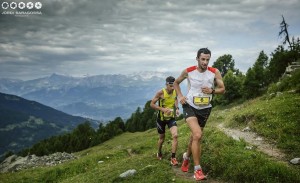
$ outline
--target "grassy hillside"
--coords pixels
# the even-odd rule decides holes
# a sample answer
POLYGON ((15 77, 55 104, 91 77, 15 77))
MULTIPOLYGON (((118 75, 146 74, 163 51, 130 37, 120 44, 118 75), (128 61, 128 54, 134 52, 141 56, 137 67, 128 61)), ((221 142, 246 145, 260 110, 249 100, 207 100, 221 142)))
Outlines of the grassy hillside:
POLYGON ((71 130, 81 123, 82 123, 88 120, 84 118, 70 115, 62 112, 34 101, 27 100, 23 98, 13 95, 8 94, 0 93, 0 158, 4 157, 5 152, 11 151, 15 153, 25 148, 27 148, 40 141, 51 136, 61 134, 71 130))
POLYGON ((277 97, 275 94, 265 96, 248 101, 240 105, 237 105, 229 109, 223 109, 219 107, 217 112, 212 116, 210 120, 214 122, 224 122, 228 126, 232 128, 237 128, 241 129, 247 126, 276 146, 284 151, 288 155, 287 158, 293 158, 300 155, 300 97, 299 93, 291 92, 285 92, 283 93, 277 93, 277 97))
MULTIPOLYGON (((294 154, 299 156, 299 143, 298 138, 294 137, 299 131, 299 114, 295 114, 299 106, 299 94, 290 94, 286 93, 274 98, 261 98, 242 104, 225 108, 215 108, 204 131, 202 165, 205 173, 208 173, 209 178, 208 182, 300 182, 300 167, 290 165, 270 159, 268 156, 260 152, 244 149, 247 145, 245 141, 236 141, 222 133, 215 126, 221 122, 225 122, 232 126, 237 127, 249 125, 261 134, 272 139, 280 134, 280 139, 285 134, 293 138, 288 141, 283 139, 277 141, 280 148, 287 148, 287 152, 294 154), (290 148, 289 144, 293 144, 294 151, 290 148), (283 133, 278 134, 279 129, 282 129, 283 133), (291 116, 289 122, 286 116, 291 116), (290 101, 291 97, 295 100, 290 101)), ((168 132, 164 148, 164 158, 161 162, 156 159, 157 134, 156 129, 152 129, 145 132, 133 133, 125 133, 110 140, 98 146, 76 153, 81 158, 55 167, 49 167, 27 170, 15 173, 10 173, 0 174, 0 182, 63 182, 67 183, 72 182, 142 182, 194 182, 191 178, 191 173, 184 174, 179 172, 179 168, 172 168, 169 163, 171 144, 170 134, 168 132), (137 171, 135 175, 125 178, 119 178, 120 174, 133 168, 137 171)), ((179 161, 182 162, 182 154, 185 150, 189 135, 189 130, 183 121, 179 121, 179 144, 177 156, 179 161)), ((190 167, 191 172, 194 168, 190 167)))

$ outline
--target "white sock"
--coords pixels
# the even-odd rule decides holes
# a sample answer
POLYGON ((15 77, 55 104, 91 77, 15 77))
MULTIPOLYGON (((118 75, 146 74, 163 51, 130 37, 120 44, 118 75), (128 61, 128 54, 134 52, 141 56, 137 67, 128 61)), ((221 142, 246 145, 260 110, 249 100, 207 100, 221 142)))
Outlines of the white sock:
POLYGON ((183 156, 184 160, 189 160, 190 159, 187 155, 187 153, 184 153, 183 156))
POLYGON ((199 165, 195 166, 194 167, 195 172, 196 170, 200 170, 201 168, 201 166, 199 165))

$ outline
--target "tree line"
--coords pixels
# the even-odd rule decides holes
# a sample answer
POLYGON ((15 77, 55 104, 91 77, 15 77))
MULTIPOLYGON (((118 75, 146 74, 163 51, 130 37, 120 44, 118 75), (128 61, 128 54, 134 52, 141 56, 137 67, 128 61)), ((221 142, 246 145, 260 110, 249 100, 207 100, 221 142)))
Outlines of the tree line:
MULTIPOLYGON (((283 37, 283 44, 278 46, 271 54, 269 58, 263 50, 259 54, 255 62, 252 67, 247 70, 246 74, 241 73, 238 69, 235 68, 235 62, 230 54, 226 54, 220 57, 214 62, 213 67, 218 68, 221 73, 223 77, 224 83, 226 87, 226 93, 223 95, 219 95, 214 98, 213 101, 215 105, 225 105, 237 100, 242 100, 254 98, 262 95, 267 92, 268 88, 271 88, 270 91, 275 88, 275 84, 280 80, 285 71, 287 66, 294 62, 300 62, 300 42, 299 38, 292 37, 291 40, 287 28, 288 26, 283 16, 282 17, 282 21, 280 24, 281 29, 278 35, 279 37, 283 37), (288 47, 286 48, 283 46, 288 42, 288 47), (273 87, 268 87, 271 85, 273 87)), ((296 90, 300 91, 299 85, 295 83, 296 90)), ((286 87, 289 89, 294 86, 289 86, 291 87, 286 87)))
MULTIPOLYGON (((45 139, 33 145, 32 147, 25 149, 18 153, 19 155, 24 156, 30 154, 34 154, 38 156, 46 155, 57 152, 66 152, 70 153, 75 152, 86 149, 93 146, 100 144, 112 138, 125 132, 131 132, 144 131, 156 127, 156 111, 150 107, 150 100, 146 102, 146 104, 142 110, 139 106, 133 114, 125 122, 121 117, 117 117, 113 120, 104 125, 100 122, 98 129, 96 130, 92 127, 88 121, 78 125, 77 127, 70 132, 62 135, 57 136, 53 136, 47 139, 45 139)), ((176 119, 179 120, 184 117, 181 115, 176 119)))
POLYGON ((214 97, 213 101, 215 105, 226 105, 234 101, 239 100, 244 100, 254 98, 262 95, 266 93, 270 85, 273 85, 278 82, 281 78, 285 71, 287 66, 294 62, 300 62, 300 42, 299 37, 297 40, 293 39, 292 43, 293 49, 285 49, 283 45, 278 46, 272 54, 270 60, 263 50, 260 52, 255 62, 252 67, 247 70, 246 74, 241 73, 238 69, 234 68, 235 62, 231 55, 223 55, 217 59, 213 66, 219 69, 223 77, 223 80, 226 87, 226 91, 224 95, 219 95, 214 97))

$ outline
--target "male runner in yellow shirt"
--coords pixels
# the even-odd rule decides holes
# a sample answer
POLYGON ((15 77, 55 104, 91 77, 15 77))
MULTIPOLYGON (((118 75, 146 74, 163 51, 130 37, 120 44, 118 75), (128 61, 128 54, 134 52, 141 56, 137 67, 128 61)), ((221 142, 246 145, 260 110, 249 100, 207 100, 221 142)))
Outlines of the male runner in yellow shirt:
POLYGON ((176 152, 178 143, 177 138, 178 134, 177 133, 177 126, 175 118, 175 115, 179 115, 179 110, 178 106, 177 95, 173 85, 175 78, 171 76, 170 76, 166 78, 166 87, 156 93, 150 104, 150 105, 153 109, 158 110, 157 119, 157 130, 159 134, 157 159, 161 160, 162 158, 162 146, 164 142, 165 138, 165 130, 166 124, 168 127, 172 135, 172 147, 171 164, 174 166, 178 165, 178 163, 176 159, 176 152), (156 104, 158 101, 158 105, 156 104))

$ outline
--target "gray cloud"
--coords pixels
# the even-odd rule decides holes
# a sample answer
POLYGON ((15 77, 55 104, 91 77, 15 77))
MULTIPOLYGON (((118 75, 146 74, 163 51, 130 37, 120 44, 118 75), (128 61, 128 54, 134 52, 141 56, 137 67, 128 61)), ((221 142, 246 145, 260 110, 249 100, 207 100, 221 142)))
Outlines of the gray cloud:
POLYGON ((286 2, 275 0, 262 1, 256 0, 247 0, 239 1, 235 0, 225 1, 215 0, 206 2, 194 0, 179 1, 175 0, 164 1, 154 0, 107 0, 95 1, 81 0, 77 1, 69 0, 55 1, 41 1, 43 5, 41 11, 43 15, 30 15, 23 17, 0 14, 1 25, 0 30, 0 77, 6 77, 30 79, 55 73, 59 73, 77 76, 118 73, 130 73, 145 70, 163 71, 167 70, 180 73, 182 69, 195 63, 196 51, 201 47, 209 47, 213 52, 212 62, 224 54, 231 54, 235 60, 237 68, 245 72, 255 61, 260 51, 264 50, 268 55, 281 43, 277 36, 282 14, 290 25, 289 30, 292 35, 300 37, 300 25, 299 14, 300 5, 299 0, 293 0, 286 2))

